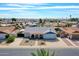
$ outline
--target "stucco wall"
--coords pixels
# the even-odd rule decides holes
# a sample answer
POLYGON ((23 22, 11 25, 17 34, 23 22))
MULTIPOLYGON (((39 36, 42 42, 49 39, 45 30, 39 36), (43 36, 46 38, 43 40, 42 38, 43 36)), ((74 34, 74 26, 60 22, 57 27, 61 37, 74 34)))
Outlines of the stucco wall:
POLYGON ((25 38, 30 37, 30 33, 24 33, 24 37, 27 37, 25 38))

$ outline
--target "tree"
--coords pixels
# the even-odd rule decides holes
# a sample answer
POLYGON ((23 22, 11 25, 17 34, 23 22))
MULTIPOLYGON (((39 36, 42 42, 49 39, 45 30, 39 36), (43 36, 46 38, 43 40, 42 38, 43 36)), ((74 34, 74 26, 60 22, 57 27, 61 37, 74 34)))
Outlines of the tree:
POLYGON ((45 19, 44 22, 43 20, 41 25, 44 26, 44 25, 46 21, 45 19))
POLYGON ((1 27, 1 23, 2 19, 0 19, 0 25, 1 27))
POLYGON ((14 41, 16 37, 13 35, 9 35, 9 36, 6 41, 8 43, 10 43, 14 41))
POLYGON ((16 18, 12 18, 12 23, 15 22, 16 22, 16 18))
POLYGON ((39 19, 39 24, 38 22, 39 26, 42 26, 42 19, 39 19))
POLYGON ((32 54, 33 56, 54 56, 55 55, 55 51, 50 55, 49 50, 41 49, 39 50, 37 50, 36 54, 34 51, 32 54))
POLYGON ((71 20, 72 16, 72 15, 70 14, 69 16, 71 20))
POLYGON ((39 23, 42 23, 42 19, 39 19, 39 23))
POLYGON ((78 18, 71 18, 70 21, 78 21, 78 18))
POLYGON ((15 29, 21 29, 21 27, 17 24, 15 24, 15 29))
POLYGON ((69 23, 68 24, 67 22, 66 27, 71 27, 73 25, 69 23))
POLYGON ((21 28, 25 28, 23 24, 24 23, 20 23, 21 28))

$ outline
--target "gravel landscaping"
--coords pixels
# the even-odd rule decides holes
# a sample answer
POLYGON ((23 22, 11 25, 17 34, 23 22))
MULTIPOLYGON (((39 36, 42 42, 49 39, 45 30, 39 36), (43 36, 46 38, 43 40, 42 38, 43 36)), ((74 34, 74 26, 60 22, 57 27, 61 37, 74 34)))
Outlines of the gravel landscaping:
POLYGON ((23 41, 19 44, 22 46, 34 46, 35 44, 35 40, 21 40, 23 41))

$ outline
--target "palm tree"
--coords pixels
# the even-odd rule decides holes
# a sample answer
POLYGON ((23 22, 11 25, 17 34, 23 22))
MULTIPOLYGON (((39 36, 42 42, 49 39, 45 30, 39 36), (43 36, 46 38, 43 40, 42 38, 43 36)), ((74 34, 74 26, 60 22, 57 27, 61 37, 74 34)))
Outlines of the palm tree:
POLYGON ((15 24, 15 29, 21 29, 21 27, 17 24, 15 24))
POLYGON ((54 56, 55 55, 55 51, 54 50, 53 54, 50 55, 49 52, 49 50, 42 49, 38 50, 37 50, 36 54, 34 51, 32 54, 34 56, 54 56))
POLYGON ((42 21, 41 27, 42 25, 43 27, 46 21, 47 20, 42 21))
POLYGON ((0 18, 0 25, 1 27, 1 22, 2 20, 0 18))
POLYGON ((72 16, 72 15, 70 14, 69 16, 71 20, 72 16))
POLYGON ((39 19, 39 23, 42 23, 42 19, 39 19))
POLYGON ((42 26, 42 19, 39 19, 39 25, 42 26))

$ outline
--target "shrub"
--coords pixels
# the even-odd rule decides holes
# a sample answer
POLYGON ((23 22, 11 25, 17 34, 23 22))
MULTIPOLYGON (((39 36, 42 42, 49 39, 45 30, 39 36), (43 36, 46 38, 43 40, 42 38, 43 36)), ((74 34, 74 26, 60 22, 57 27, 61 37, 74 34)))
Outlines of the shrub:
POLYGON ((6 40, 9 36, 9 35, 8 33, 6 36, 6 40))
POLYGON ((50 54, 49 50, 41 49, 39 50, 35 51, 37 52, 30 53, 34 56, 53 56, 55 55, 55 51, 52 51, 54 52, 50 55, 50 54))
POLYGON ((8 36, 10 37, 8 37, 6 42, 9 43, 13 42, 15 40, 15 36, 11 35, 8 36))

